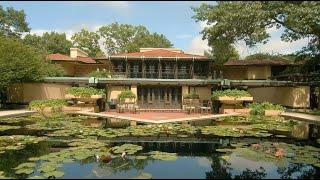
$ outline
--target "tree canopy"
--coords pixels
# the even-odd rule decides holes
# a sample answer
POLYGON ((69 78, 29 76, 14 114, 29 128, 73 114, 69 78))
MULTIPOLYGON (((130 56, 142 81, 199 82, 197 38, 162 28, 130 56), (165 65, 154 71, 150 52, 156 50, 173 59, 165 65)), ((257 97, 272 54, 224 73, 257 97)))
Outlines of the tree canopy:
POLYGON ((91 32, 86 29, 81 29, 81 31, 77 33, 73 34, 73 35, 71 38, 72 42, 73 40, 73 45, 83 50, 88 53, 89 56, 94 57, 95 57, 100 55, 104 53, 100 50, 99 41, 100 37, 99 34, 95 32, 91 32))
POLYGON ((315 1, 299 1, 295 2, 283 1, 251 1, 228 1, 220 2, 219 0, 218 5, 201 4, 201 6, 192 8, 196 14, 193 18, 197 21, 206 21, 209 26, 205 28, 202 32, 204 39, 208 39, 209 44, 210 44, 217 40, 223 40, 230 43, 233 43, 239 40, 244 40, 248 46, 253 46, 258 43, 266 43, 271 35, 266 30, 273 27, 278 29, 282 27, 285 29, 281 37, 282 41, 290 42, 305 38, 309 38, 309 45, 303 49, 303 53, 307 53, 312 56, 319 55, 320 45, 319 41, 320 33, 320 28, 319 24, 320 20, 320 15, 319 11, 320 7, 320 3, 315 1))
POLYGON ((29 26, 28 28, 28 24, 26 21, 26 16, 23 10, 17 11, 19 10, 16 10, 11 7, 3 8, 4 7, 0 5, 0 36, 6 36, 18 38, 21 37, 22 33, 31 31, 30 30, 29 26))
POLYGON ((144 47, 158 47, 166 48, 173 47, 171 43, 163 34, 151 33, 148 31, 146 27, 140 25, 136 26, 128 24, 120 24, 116 22, 109 25, 103 26, 98 31, 103 41, 105 48, 109 54, 139 51, 139 48, 144 47))
POLYGON ((41 36, 39 36, 35 34, 31 35, 31 34, 26 35, 23 39, 24 43, 25 43, 34 47, 39 50, 41 50, 47 54, 54 53, 69 54, 69 50, 72 46, 72 42, 66 39, 66 35, 65 33, 51 32, 46 32, 41 36))
POLYGON ((225 41, 221 41, 217 40, 211 44, 212 46, 210 51, 205 51, 205 55, 207 56, 214 61, 215 64, 222 65, 229 60, 238 60, 240 56, 239 55, 235 47, 231 44, 225 41))
POLYGON ((20 39, 4 37, 5 36, 0 36, 0 90, 6 87, 10 84, 15 83, 33 81, 38 81, 47 76, 58 76, 62 75, 63 71, 62 69, 54 64, 52 64, 45 60, 45 55, 40 53, 33 47, 24 44, 20 39))

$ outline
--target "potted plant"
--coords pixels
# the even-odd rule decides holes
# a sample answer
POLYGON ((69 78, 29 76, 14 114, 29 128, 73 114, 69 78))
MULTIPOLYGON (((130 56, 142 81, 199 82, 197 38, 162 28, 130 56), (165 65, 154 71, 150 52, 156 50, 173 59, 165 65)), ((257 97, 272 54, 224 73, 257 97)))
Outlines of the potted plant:
POLYGON ((125 103, 134 102, 134 101, 136 97, 136 95, 130 90, 125 90, 121 92, 118 96, 118 98, 121 103, 125 103))

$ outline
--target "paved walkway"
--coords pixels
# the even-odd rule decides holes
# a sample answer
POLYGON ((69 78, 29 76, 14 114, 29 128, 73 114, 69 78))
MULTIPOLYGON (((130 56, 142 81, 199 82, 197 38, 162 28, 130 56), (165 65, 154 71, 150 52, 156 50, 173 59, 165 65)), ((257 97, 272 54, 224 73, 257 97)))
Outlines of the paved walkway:
MULTIPOLYGON (((221 117, 231 116, 235 116, 240 115, 240 113, 220 114, 214 114, 204 115, 198 114, 192 115, 194 114, 188 115, 183 116, 185 117, 180 117, 178 116, 170 118, 164 119, 159 119, 151 118, 143 114, 147 114, 147 112, 142 112, 139 114, 133 114, 129 115, 117 113, 96 113, 85 111, 77 111, 76 114, 91 116, 101 117, 108 118, 124 119, 126 120, 139 122, 148 123, 158 124, 165 123, 170 123, 188 121, 193 121, 211 119, 215 119, 221 117)), ((155 114, 157 114, 158 115, 153 117, 160 117, 168 113, 162 113, 160 112, 155 114)), ((183 114, 185 113, 180 113, 183 114)))
POLYGON ((8 110, 0 111, 0 118, 14 117, 25 116, 35 113, 37 111, 32 111, 24 109, 20 110, 8 110))
POLYGON ((299 120, 311 122, 320 123, 320 116, 313 115, 300 113, 284 112, 285 113, 281 113, 281 116, 285 117, 292 118, 299 120))

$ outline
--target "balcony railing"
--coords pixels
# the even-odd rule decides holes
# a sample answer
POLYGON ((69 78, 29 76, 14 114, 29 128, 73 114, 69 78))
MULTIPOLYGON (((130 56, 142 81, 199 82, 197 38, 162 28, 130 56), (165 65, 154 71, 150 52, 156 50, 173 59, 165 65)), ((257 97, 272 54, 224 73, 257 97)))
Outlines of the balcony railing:
POLYGON ((130 72, 129 75, 130 78, 142 78, 142 72, 130 72))
POLYGON ((156 72, 145 72, 145 78, 158 78, 159 74, 156 72))
POLYGON ((162 72, 162 74, 161 78, 164 79, 173 79, 176 77, 174 75, 176 74, 169 72, 162 72))

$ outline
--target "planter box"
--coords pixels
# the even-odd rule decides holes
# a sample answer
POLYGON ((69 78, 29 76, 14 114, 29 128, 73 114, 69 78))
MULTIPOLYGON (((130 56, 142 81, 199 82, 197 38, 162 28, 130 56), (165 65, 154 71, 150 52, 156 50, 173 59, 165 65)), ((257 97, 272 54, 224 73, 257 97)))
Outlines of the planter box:
POLYGON ((220 96, 222 97, 218 97, 217 100, 222 101, 234 101, 235 99, 235 97, 225 96, 220 96))
POLYGON ((253 101, 253 97, 240 97, 236 98, 236 100, 241 101, 253 101))
POLYGON ((95 101, 99 99, 105 98, 105 95, 92 95, 89 97, 79 97, 69 94, 65 94, 65 99, 75 99, 86 102, 95 101))
POLYGON ((235 109, 231 108, 220 108, 219 110, 219 114, 227 114, 235 112, 235 109))
POLYGON ((88 111, 86 110, 93 112, 99 112, 99 107, 97 106, 86 107, 72 106, 64 106, 62 109, 63 112, 68 112, 83 111, 88 111))
POLYGON ((279 110, 265 110, 265 116, 278 116, 284 111, 279 110))
POLYGON ((248 108, 245 108, 241 109, 234 109, 234 112, 244 114, 249 114, 251 111, 252 110, 248 108))

